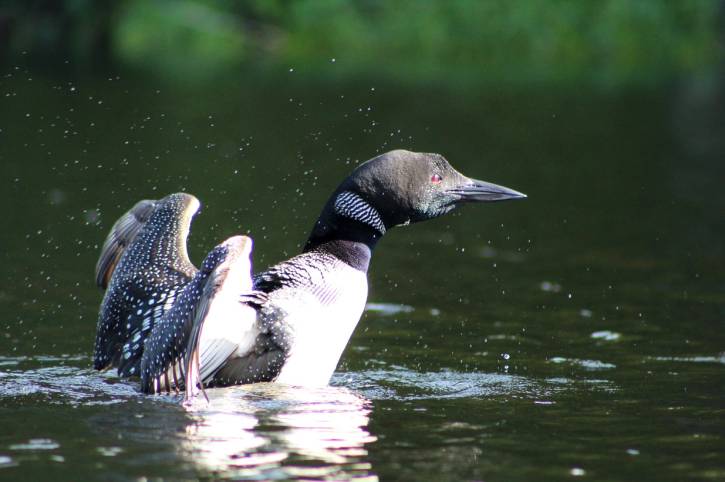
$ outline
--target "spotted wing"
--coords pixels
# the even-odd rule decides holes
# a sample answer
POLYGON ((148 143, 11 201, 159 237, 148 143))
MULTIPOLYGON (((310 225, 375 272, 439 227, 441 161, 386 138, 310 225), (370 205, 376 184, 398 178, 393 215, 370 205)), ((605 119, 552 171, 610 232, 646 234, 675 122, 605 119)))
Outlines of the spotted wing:
POLYGON ((165 282, 150 286, 145 284, 143 288, 135 286, 127 291, 139 294, 132 299, 138 300, 130 307, 125 323, 120 327, 126 331, 125 340, 121 348, 120 359, 117 364, 119 376, 138 376, 140 372, 140 362, 146 347, 148 338, 152 330, 163 318, 168 311, 172 309, 188 284, 188 278, 174 276, 165 282), (149 296, 149 290, 154 289, 149 296))
POLYGON ((199 271, 191 282, 185 286, 180 296, 172 308, 154 328, 146 343, 141 365, 142 381, 142 390, 147 393, 176 390, 184 386, 192 388, 186 392, 195 392, 197 385, 211 377, 232 354, 240 350, 247 351, 253 340, 247 333, 254 330, 257 315, 253 307, 239 303, 239 297, 251 287, 251 239, 243 236, 235 236, 216 247, 207 255, 199 271))
POLYGON ((173 306, 153 328, 146 340, 140 366, 141 376, 141 388, 144 393, 157 393, 164 391, 177 390, 182 387, 185 376, 183 360, 186 349, 192 330, 192 324, 196 318, 203 317, 208 308, 207 298, 209 274, 200 271, 182 290, 176 302, 173 306))
MULTIPOLYGON (((110 276, 99 314, 94 353, 94 367, 99 370, 117 366, 120 376, 138 375, 146 338, 155 325, 172 306, 183 288, 192 278, 197 270, 189 261, 186 244, 191 221, 200 206, 196 197, 183 193, 177 193, 156 201, 152 212, 144 224, 137 229, 135 236, 121 238, 130 240, 124 249, 113 248, 118 244, 113 234, 109 235, 108 248, 103 250, 99 264, 108 268, 101 268, 98 273, 107 272, 110 276), (103 261, 113 259, 115 255, 119 258, 116 262, 103 261)), ((135 225, 127 213, 117 224, 123 226, 135 225)), ((132 231, 136 228, 128 228, 126 232, 132 231)))
POLYGON ((107 287, 114 270, 127 246, 129 246, 136 236, 146 223, 155 209, 157 202, 156 200, 142 200, 135 205, 132 209, 119 218, 112 228, 103 245, 95 270, 96 284, 101 288, 105 290, 107 287))

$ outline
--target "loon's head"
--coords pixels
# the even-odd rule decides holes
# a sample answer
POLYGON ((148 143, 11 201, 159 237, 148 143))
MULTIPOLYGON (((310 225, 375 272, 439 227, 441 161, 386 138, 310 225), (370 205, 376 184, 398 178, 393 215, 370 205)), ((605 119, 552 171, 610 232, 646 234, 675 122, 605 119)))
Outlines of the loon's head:
POLYGON ((490 202, 526 198, 524 194, 502 186, 469 178, 455 170, 442 155, 431 153, 420 153, 403 150, 394 150, 375 157, 358 166, 338 187, 328 201, 311 234, 307 249, 330 237, 362 237, 363 231, 370 236, 373 243, 392 227, 430 219, 446 214, 462 203, 471 202, 490 202))

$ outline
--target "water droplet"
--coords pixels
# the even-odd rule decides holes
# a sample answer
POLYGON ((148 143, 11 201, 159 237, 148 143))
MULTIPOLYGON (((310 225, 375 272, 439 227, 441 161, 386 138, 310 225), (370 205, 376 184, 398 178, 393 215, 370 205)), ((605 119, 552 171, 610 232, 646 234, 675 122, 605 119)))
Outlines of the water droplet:
POLYGON ((590 337, 594 339, 601 339, 607 341, 615 341, 622 337, 620 333, 607 330, 602 330, 591 333, 590 337))
POLYGON ((100 454, 104 456, 111 457, 115 456, 124 451, 123 450, 123 449, 119 447, 98 447, 97 450, 100 454))
POLYGON ((553 282, 547 281, 542 281, 540 284, 540 289, 543 291, 548 292, 552 292, 557 293, 561 291, 561 285, 558 284, 553 282))

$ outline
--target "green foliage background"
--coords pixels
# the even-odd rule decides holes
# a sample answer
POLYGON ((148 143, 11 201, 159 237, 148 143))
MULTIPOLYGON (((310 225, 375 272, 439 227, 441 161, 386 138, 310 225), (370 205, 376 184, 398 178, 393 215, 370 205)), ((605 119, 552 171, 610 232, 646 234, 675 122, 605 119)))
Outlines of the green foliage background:
POLYGON ((114 2, 106 0, 27 1, 12 0, 0 6, 0 40, 4 62, 16 62, 21 55, 49 64, 66 63, 97 68, 129 67, 173 79, 202 80, 215 76, 289 67, 303 75, 343 77, 381 76, 408 81, 472 84, 586 83, 607 86, 665 82, 682 74, 702 72, 717 66, 722 57, 722 2, 711 0, 494 1, 451 0, 265 0, 220 2, 209 0, 129 0, 114 2))

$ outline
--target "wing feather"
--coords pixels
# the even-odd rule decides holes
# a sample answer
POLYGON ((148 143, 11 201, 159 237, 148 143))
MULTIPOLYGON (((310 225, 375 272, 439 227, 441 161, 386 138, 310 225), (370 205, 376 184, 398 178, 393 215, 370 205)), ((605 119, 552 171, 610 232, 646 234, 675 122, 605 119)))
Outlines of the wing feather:
MULTIPOLYGON (((247 294, 233 289, 226 293, 220 293, 222 286, 229 274, 229 270, 216 270, 207 282, 197 311, 194 316, 184 360, 186 375, 185 385, 187 401, 197 393, 197 387, 202 388, 236 353, 252 350, 255 336, 256 310, 241 300, 247 294), (215 310, 211 310, 211 302, 222 306, 215 310)), ((247 284, 251 285, 251 276, 247 284)))
POLYGON ((193 277, 197 270, 189 260, 186 244, 191 222, 199 207, 199 202, 194 196, 177 192, 158 201, 140 201, 115 224, 104 244, 96 271, 96 281, 107 288, 100 310, 97 328, 94 356, 95 369, 118 367, 120 376, 138 375, 140 368, 140 362, 146 338, 156 324, 173 304, 175 297, 193 277))
POLYGON ((208 273, 199 272, 183 289, 173 306, 154 327, 146 341, 141 360, 141 385, 143 393, 157 393, 172 388, 179 389, 178 385, 171 387, 166 382, 168 372, 179 369, 184 377, 188 377, 189 373, 184 362, 187 344, 194 335, 192 329, 194 321, 197 317, 203 317, 208 310, 209 304, 208 299, 200 294, 208 283, 208 273))
POLYGON ((100 256, 95 268, 95 274, 96 284, 101 288, 105 290, 107 287, 114 270, 127 246, 133 241, 138 233, 146 223, 155 209, 157 202, 156 200, 143 200, 139 202, 130 210, 118 219, 111 229, 102 247, 100 256))
POLYGON ((193 396, 227 361, 234 353, 252 349, 253 336, 247 332, 253 331, 256 323, 256 310, 240 300, 257 300, 264 296, 248 292, 251 287, 251 239, 241 236, 235 236, 216 247, 207 255, 200 270, 182 292, 174 305, 153 330, 147 341, 141 365, 142 381, 142 390, 148 393, 179 388, 180 379, 169 388, 174 372, 177 367, 182 374, 187 399, 193 396))

